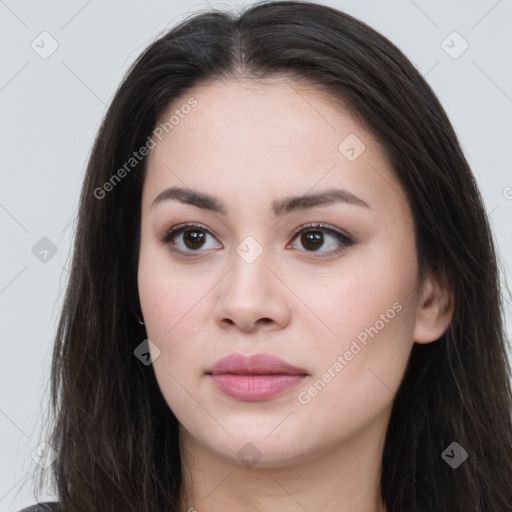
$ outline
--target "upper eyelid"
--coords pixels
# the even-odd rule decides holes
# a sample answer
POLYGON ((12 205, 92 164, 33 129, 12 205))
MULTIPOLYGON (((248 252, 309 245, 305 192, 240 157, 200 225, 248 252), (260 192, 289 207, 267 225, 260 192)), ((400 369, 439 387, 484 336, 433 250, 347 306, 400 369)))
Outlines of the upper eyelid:
POLYGON ((180 223, 170 228, 165 230, 160 238, 161 238, 161 242, 173 235, 178 234, 188 229, 197 228, 204 231, 217 238, 214 232, 205 226, 199 223, 180 223))
POLYGON ((325 231, 346 237, 347 238, 354 239, 349 233, 344 230, 340 228, 335 227, 325 223, 311 223, 307 224, 301 226, 292 232, 292 236, 296 237, 295 236, 301 232, 308 229, 312 230, 316 228, 316 229, 325 231))

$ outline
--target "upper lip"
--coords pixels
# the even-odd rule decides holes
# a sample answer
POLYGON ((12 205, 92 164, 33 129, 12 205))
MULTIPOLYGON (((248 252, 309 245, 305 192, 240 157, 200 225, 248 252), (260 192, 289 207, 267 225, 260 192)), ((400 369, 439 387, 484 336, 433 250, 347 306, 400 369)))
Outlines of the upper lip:
POLYGON ((304 369, 296 367, 277 357, 270 354, 263 353, 251 355, 246 355, 233 353, 221 358, 210 368, 205 372, 208 374, 234 374, 257 375, 279 374, 298 375, 306 375, 308 374, 304 369))

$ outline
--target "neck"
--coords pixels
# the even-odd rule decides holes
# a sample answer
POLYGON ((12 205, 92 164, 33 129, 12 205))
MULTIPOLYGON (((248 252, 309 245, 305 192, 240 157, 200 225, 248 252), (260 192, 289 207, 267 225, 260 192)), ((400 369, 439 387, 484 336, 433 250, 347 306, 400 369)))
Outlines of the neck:
POLYGON ((300 463, 277 467, 248 467, 218 455, 207 448, 180 426, 180 439, 183 474, 183 483, 180 510, 190 512, 238 512, 243 509, 258 512, 273 510, 289 512, 321 510, 325 512, 387 512, 380 498, 381 461, 387 422, 382 418, 344 442, 300 463))

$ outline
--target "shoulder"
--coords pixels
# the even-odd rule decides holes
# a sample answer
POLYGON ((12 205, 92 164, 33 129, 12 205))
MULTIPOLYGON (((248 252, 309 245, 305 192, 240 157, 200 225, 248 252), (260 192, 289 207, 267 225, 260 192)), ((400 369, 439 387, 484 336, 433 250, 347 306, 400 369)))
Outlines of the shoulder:
POLYGON ((19 511, 20 512, 58 512, 58 502, 46 502, 42 503, 38 503, 34 505, 30 506, 19 511))

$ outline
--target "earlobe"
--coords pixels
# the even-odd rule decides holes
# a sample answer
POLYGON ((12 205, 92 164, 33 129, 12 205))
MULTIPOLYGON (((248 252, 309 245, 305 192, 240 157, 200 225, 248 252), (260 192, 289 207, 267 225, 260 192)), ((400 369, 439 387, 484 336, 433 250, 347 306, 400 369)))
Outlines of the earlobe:
POLYGON ((428 277, 424 281, 418 303, 416 315, 416 321, 413 339, 416 343, 429 343, 438 340, 445 332, 449 326, 453 316, 454 306, 454 301, 453 294, 449 287, 445 276, 438 272, 432 271, 428 277))

